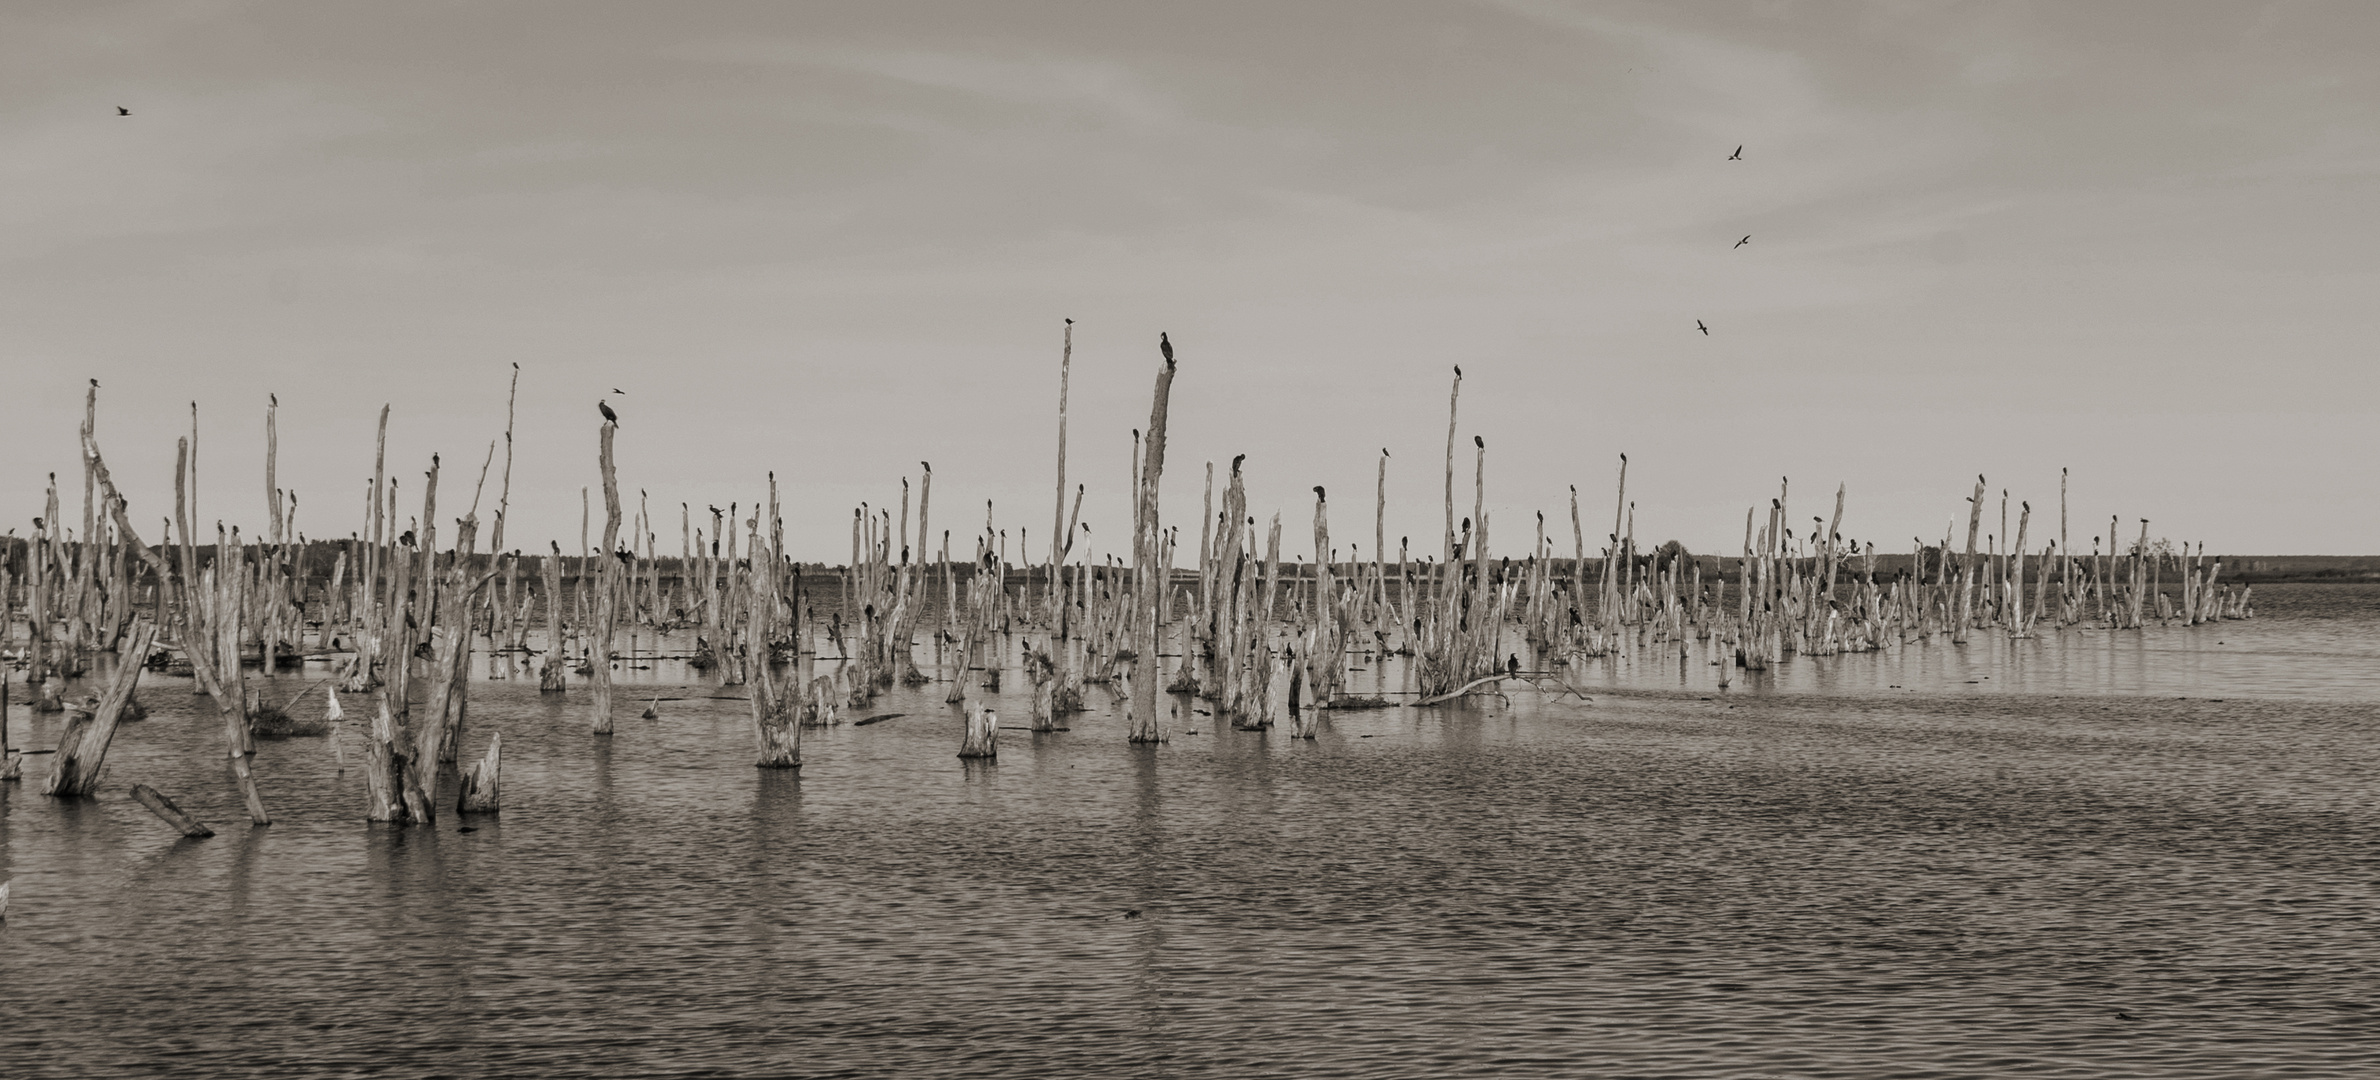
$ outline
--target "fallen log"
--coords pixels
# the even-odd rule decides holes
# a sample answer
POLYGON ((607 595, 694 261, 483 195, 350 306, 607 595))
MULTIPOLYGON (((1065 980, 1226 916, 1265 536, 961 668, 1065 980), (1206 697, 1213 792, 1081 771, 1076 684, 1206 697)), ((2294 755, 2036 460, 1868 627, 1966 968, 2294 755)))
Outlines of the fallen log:
POLYGON ((156 815, 178 829, 185 837, 196 838, 214 837, 214 831, 192 818, 166 797, 147 785, 137 784, 131 788, 131 796, 156 815))

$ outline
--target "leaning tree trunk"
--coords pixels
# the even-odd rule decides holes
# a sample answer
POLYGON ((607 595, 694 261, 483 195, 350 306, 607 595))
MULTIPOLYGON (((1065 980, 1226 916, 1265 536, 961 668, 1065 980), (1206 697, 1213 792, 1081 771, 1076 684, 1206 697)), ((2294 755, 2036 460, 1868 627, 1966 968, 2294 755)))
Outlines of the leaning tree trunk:
POLYGON ((43 788, 45 794, 70 797, 90 796, 98 783, 104 759, 122 713, 136 687, 156 627, 144 619, 135 626, 129 638, 130 650, 121 653, 107 690, 93 712, 73 712, 60 738, 49 776, 43 788))

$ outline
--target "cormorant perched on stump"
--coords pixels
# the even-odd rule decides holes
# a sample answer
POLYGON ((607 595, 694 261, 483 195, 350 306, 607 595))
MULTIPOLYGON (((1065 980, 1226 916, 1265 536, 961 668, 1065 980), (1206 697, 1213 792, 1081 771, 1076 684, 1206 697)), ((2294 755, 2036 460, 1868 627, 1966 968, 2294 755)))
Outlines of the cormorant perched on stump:
POLYGON ((617 426, 618 422, 617 415, 608 403, 599 399, 599 411, 606 422, 617 426))

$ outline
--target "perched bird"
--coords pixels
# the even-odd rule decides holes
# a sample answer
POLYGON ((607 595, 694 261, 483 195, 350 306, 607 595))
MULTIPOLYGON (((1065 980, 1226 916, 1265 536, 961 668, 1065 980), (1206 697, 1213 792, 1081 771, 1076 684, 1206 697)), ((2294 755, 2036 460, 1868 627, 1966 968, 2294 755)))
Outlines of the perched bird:
POLYGON ((92 378, 89 380, 91 388, 95 389, 99 388, 99 383, 96 378, 92 378))
POLYGON ((616 413, 606 402, 599 399, 598 407, 600 413, 606 422, 617 426, 618 420, 616 413))
POLYGON ((1313 489, 1317 497, 1318 501, 1326 501, 1325 488, 1320 485, 1316 485, 1313 489))
POLYGON ((1740 247, 1745 245, 1751 238, 1748 234, 1743 237, 1739 241, 1734 247, 1740 247))
POLYGON ((127 108, 118 105, 118 116, 127 116, 131 115, 131 111, 127 108))
POLYGON ((1520 671, 1520 662, 1516 653, 1508 654, 1508 659, 1507 670, 1510 675, 1517 677, 1520 671))
POLYGON ((1697 326, 1700 331, 1707 336, 1708 334, 1708 330, 1701 320, 1697 320, 1697 326))
POLYGON ((1165 333, 1161 332, 1160 337, 1160 350, 1162 358, 1169 364, 1173 362, 1173 349, 1165 333))
POLYGON ((1728 160, 1741 160, 1741 154, 1744 146, 1739 145, 1733 153, 1729 156, 1728 160))

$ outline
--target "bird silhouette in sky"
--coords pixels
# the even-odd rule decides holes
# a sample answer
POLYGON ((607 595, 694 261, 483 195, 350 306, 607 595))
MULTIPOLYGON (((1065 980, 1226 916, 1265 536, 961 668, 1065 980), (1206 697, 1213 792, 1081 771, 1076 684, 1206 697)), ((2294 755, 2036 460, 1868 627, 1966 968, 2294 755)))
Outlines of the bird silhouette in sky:
POLYGON ((118 116, 127 116, 131 115, 131 111, 127 108, 118 105, 118 116))
POLYGON ((1700 331, 1707 336, 1708 334, 1708 330, 1701 320, 1697 320, 1697 326, 1700 331))
POLYGON ((626 391, 616 388, 614 388, 611 393, 624 396, 626 391))
POLYGON ((617 426, 618 422, 617 415, 608 403, 599 399, 599 411, 607 423, 617 426))
POLYGON ((1741 154, 1744 147, 1740 144, 1727 160, 1741 160, 1741 154))
POLYGON ((1748 243, 1751 237, 1748 234, 1741 238, 1734 247, 1741 247, 1748 243))
POLYGON ((1160 350, 1162 358, 1169 364, 1173 362, 1173 349, 1165 333, 1161 332, 1160 337, 1160 350))

